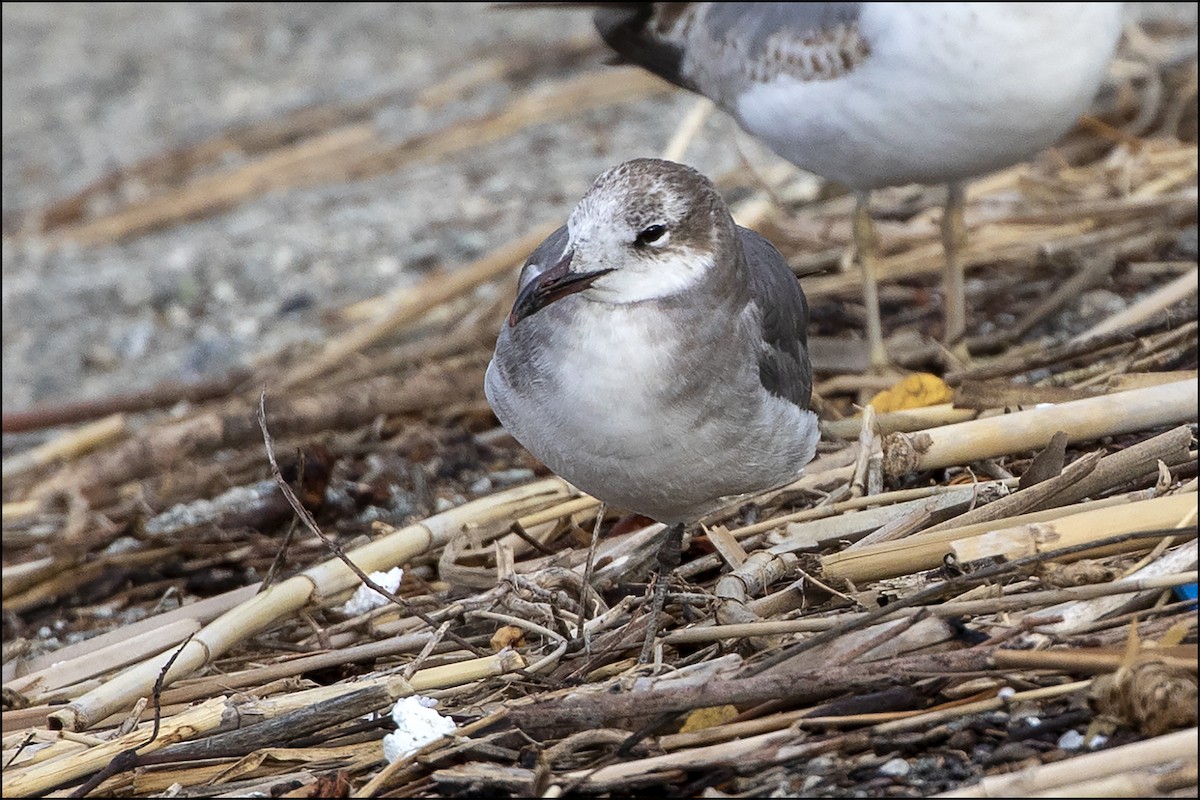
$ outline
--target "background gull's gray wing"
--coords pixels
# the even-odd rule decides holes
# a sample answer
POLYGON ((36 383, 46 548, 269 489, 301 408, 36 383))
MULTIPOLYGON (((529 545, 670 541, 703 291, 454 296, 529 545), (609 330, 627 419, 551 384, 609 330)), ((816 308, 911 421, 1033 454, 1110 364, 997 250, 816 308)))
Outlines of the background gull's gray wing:
POLYGON ((849 72, 866 56, 868 48, 857 30, 863 4, 850 2, 812 3, 759 3, 646 3, 610 4, 596 11, 595 24, 602 37, 623 59, 651 71, 677 85, 708 96, 729 109, 736 93, 748 84, 766 82, 783 73, 805 80, 828 80, 849 72))
POLYGON ((759 357, 759 375, 761 383, 769 392, 792 402, 805 410, 809 408, 812 386, 812 373, 807 346, 808 306, 800 284, 777 249, 758 233, 738 226, 737 230, 745 255, 749 276, 751 298, 761 311, 762 325, 762 345, 759 357))

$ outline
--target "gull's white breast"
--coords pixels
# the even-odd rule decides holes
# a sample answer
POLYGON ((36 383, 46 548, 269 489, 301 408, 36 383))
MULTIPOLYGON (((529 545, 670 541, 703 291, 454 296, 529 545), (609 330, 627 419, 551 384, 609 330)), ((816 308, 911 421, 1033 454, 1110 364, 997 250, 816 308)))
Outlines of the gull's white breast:
POLYGON ((721 497, 768 489, 793 479, 812 455, 818 435, 815 415, 762 390, 757 378, 757 361, 744 328, 746 321, 733 314, 727 325, 713 326, 712 309, 665 309, 653 303, 618 304, 596 303, 577 296, 560 300, 512 329, 504 328, 486 378, 486 393, 499 419, 515 438, 559 475, 606 502, 668 522, 689 522, 719 505, 721 497), (696 337, 700 326, 712 326, 710 342, 696 337))

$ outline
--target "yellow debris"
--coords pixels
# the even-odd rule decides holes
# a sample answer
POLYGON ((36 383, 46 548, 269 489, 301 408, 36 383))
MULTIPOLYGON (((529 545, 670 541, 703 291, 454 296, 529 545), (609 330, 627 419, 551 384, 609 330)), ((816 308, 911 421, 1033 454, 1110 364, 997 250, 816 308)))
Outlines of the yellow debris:
POLYGON ((724 724, 735 718, 739 713, 736 707, 732 705, 725 705, 715 707, 699 708, 690 713, 687 719, 678 732, 682 733, 691 732, 724 724))
POLYGON ((872 398, 871 402, 877 414, 931 406, 950 402, 954 392, 937 376, 927 373, 915 373, 907 376, 889 389, 881 391, 872 398))

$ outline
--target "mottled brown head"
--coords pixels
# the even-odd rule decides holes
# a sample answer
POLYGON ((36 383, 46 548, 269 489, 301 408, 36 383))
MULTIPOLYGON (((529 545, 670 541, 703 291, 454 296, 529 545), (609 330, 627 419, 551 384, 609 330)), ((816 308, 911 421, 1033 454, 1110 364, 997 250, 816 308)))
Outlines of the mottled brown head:
POLYGON ((572 273, 608 272, 591 283, 587 294, 591 299, 621 303, 668 297, 685 290, 707 276, 713 266, 737 263, 735 227, 724 201, 708 179, 690 167, 658 159, 638 159, 621 164, 603 173, 573 210, 568 221, 568 249, 572 254, 572 273))
POLYGON ((745 260, 730 213, 715 187, 700 173, 684 165, 657 159, 634 159, 601 174, 570 215, 567 224, 539 247, 529 262, 508 323, 511 328, 551 304, 577 294, 592 302, 623 304, 674 298, 705 281, 716 291, 729 294, 728 286, 744 285, 745 260))

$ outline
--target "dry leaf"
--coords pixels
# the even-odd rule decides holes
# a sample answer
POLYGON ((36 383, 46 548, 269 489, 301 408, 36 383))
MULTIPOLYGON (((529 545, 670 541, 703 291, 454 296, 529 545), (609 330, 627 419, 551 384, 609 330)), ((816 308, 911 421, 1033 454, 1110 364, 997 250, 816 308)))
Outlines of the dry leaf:
POLYGON ((525 643, 523 629, 511 625, 507 625, 499 628, 492 636, 490 642, 493 651, 498 652, 506 647, 513 648, 522 647, 525 643))
POLYGON ((702 708, 692 711, 680 729, 678 733, 686 733, 725 724, 735 718, 739 713, 736 707, 732 705, 702 708))
POLYGON ((930 406, 951 402, 953 391, 937 376, 927 373, 915 373, 906 377, 890 388, 880 392, 873 397, 870 403, 878 414, 930 406))

